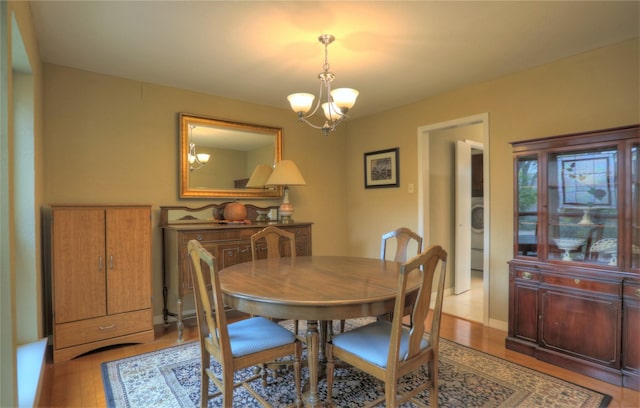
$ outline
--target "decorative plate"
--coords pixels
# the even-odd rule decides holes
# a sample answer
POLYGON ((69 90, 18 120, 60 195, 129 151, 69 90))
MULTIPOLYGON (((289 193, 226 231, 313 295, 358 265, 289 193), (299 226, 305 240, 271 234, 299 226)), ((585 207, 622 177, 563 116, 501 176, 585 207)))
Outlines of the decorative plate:
POLYGON ((611 254, 617 252, 617 238, 605 238, 596 242, 591 246, 590 251, 593 252, 600 252, 606 254, 611 254))

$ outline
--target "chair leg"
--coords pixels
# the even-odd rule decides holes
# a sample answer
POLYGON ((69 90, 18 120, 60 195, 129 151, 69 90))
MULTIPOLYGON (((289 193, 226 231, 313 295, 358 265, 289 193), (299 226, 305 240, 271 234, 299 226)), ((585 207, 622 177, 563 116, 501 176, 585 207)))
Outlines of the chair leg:
POLYGON ((430 398, 430 408, 438 408, 438 391, 439 386, 438 381, 438 364, 437 360, 433 360, 428 363, 430 367, 429 372, 431 385, 429 390, 430 398))
POLYGON ((332 392, 334 377, 334 369, 335 365, 333 353, 333 348, 331 344, 327 344, 326 349, 326 356, 327 360, 326 365, 326 376, 327 390, 326 401, 325 406, 332 406, 332 392))
POLYGON ((385 407, 396 407, 397 393, 397 380, 385 381, 385 407))
POLYGON ((208 406, 209 384, 209 378, 206 370, 209 368, 210 362, 210 355, 204 347, 201 347, 201 377, 200 381, 201 385, 200 400, 200 404, 201 408, 205 408, 208 406))
POLYGON ((233 404, 234 379, 234 373, 232 368, 225 366, 223 368, 222 379, 223 377, 222 391, 223 395, 222 396, 223 407, 227 408, 227 407, 231 408, 233 404))
POLYGON ((294 372, 296 395, 296 407, 302 407, 303 405, 302 395, 301 388, 301 360, 302 348, 301 343, 297 343, 297 345, 294 357, 294 372))

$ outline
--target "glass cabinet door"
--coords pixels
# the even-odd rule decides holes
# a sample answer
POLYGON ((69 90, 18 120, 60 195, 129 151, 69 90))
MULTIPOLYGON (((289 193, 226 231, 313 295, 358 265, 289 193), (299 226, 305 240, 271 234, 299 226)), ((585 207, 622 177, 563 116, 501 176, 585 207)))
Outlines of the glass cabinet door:
POLYGON ((555 260, 583 262, 603 265, 618 266, 619 210, 618 195, 618 149, 615 145, 589 150, 579 150, 550 153, 547 157, 547 243, 547 259, 555 260))
POLYGON ((525 156, 518 158, 516 164, 517 178, 516 183, 517 187, 517 218, 516 222, 517 228, 517 242, 516 244, 518 256, 531 256, 536 257, 538 254, 538 241, 537 237, 538 227, 538 156, 525 156))
POLYGON ((640 163, 639 156, 640 142, 633 142, 631 149, 631 156, 630 160, 631 164, 631 231, 631 268, 636 270, 640 269, 640 174, 640 163))

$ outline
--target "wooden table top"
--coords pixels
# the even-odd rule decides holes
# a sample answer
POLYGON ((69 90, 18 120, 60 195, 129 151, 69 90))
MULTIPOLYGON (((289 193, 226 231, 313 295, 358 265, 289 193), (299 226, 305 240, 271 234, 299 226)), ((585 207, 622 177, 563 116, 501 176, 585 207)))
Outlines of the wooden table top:
MULTIPOLYGON (((224 269, 220 272, 220 283, 228 305, 241 311, 247 313, 285 319, 334 320, 376 315, 380 315, 392 311, 395 300, 399 263, 369 258, 334 256, 302 256, 295 259, 287 258, 266 259, 238 264, 224 269)), ((408 284, 417 286, 417 279, 408 284)))

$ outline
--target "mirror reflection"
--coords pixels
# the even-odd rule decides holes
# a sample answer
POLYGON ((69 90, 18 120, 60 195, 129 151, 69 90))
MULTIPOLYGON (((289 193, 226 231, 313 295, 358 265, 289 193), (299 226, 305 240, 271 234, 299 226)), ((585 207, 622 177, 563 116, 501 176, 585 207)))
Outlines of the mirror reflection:
POLYGON ((281 197, 281 187, 266 188, 261 186, 247 187, 247 182, 257 168, 266 165, 271 167, 282 158, 282 129, 258 125, 226 121, 182 113, 180 117, 180 129, 181 197, 225 197, 229 198, 252 197, 281 197))

